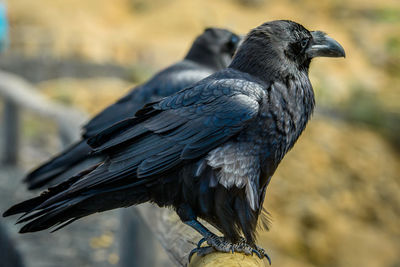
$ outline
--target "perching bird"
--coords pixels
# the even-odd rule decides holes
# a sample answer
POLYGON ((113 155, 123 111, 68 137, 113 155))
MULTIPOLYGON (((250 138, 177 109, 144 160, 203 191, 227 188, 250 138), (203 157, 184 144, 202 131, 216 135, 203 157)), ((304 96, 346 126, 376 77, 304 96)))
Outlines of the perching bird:
POLYGON ((87 138, 91 137, 117 122, 131 117, 146 103, 160 99, 162 97, 171 95, 212 74, 217 71, 227 67, 231 61, 234 53, 240 41, 239 36, 225 29, 213 28, 207 28, 204 33, 197 37, 189 51, 183 60, 169 67, 158 73, 147 82, 133 89, 124 97, 98 114, 84 126, 84 132, 81 140, 50 160, 29 173, 25 179, 29 189, 36 189, 45 186, 47 187, 63 181, 93 165, 105 159, 100 155, 90 155, 91 148, 86 144, 87 138))
POLYGON ((21 228, 20 233, 40 231, 52 227, 60 228, 78 219, 93 213, 151 201, 162 207, 173 207, 183 222, 192 227, 202 235, 209 246, 195 248, 198 253, 205 254, 211 251, 255 253, 261 257, 268 255, 256 245, 255 231, 268 183, 283 157, 292 147, 304 129, 313 111, 314 105, 314 94, 308 75, 311 60, 315 57, 345 57, 345 52, 339 43, 320 31, 309 31, 301 25, 291 21, 282 20, 265 23, 250 31, 236 53, 228 68, 220 71, 173 95, 148 104, 136 113, 135 117, 116 124, 88 140, 95 153, 103 153, 108 156, 105 161, 34 198, 11 207, 3 216, 24 213, 17 223, 27 223, 21 228), (197 218, 202 218, 220 230, 224 237, 218 237, 199 222, 197 218))

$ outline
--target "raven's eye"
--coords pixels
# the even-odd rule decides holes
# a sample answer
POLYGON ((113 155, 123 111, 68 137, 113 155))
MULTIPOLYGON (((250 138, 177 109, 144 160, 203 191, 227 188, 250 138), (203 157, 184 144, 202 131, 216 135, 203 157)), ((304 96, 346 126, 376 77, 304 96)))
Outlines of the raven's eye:
POLYGON ((239 42, 239 38, 237 36, 233 35, 232 34, 230 41, 230 43, 235 44, 237 44, 239 42))
POLYGON ((233 34, 226 45, 228 50, 230 51, 235 50, 240 40, 238 36, 234 35, 233 34))
POLYGON ((304 49, 308 44, 309 40, 308 39, 304 39, 302 40, 301 41, 301 47, 304 49))

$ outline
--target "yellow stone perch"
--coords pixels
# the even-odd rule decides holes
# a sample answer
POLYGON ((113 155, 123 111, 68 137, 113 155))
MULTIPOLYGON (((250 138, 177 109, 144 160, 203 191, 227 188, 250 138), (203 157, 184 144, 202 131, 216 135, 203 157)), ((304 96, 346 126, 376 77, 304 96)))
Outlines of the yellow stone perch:
POLYGON ((255 254, 253 256, 247 255, 240 253, 225 253, 215 252, 202 257, 197 255, 198 254, 193 255, 192 259, 188 267, 228 267, 226 266, 233 267, 261 267, 268 266, 267 260, 264 262, 263 260, 258 258, 255 254))

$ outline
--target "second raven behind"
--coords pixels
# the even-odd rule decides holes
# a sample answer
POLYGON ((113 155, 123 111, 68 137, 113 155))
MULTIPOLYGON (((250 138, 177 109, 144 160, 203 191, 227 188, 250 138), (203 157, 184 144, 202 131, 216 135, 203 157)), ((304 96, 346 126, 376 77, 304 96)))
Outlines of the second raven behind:
POLYGON ((157 74, 144 84, 132 89, 129 93, 114 104, 108 107, 93 118, 83 127, 84 131, 81 140, 49 161, 45 163, 27 175, 25 179, 29 189, 35 189, 46 186, 56 184, 89 167, 99 162, 104 158, 100 155, 89 155, 91 150, 86 143, 87 138, 89 138, 115 123, 133 116, 144 104, 172 94, 181 90, 219 70, 227 67, 231 61, 232 57, 236 50, 240 41, 240 37, 228 30, 217 28, 207 28, 201 35, 197 37, 186 56, 183 60, 170 66, 157 74))

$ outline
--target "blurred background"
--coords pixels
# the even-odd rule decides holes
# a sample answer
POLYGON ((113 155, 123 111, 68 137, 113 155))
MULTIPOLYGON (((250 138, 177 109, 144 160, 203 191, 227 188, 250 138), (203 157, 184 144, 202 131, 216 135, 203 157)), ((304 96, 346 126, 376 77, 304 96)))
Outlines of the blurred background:
MULTIPOLYGON (((158 70, 183 58, 193 39, 207 26, 225 27, 242 35, 265 21, 277 19, 290 19, 300 23, 310 30, 323 30, 340 42, 346 50, 346 59, 315 59, 311 65, 310 77, 316 92, 317 108, 312 120, 293 150, 286 156, 269 186, 264 206, 272 215, 272 226, 269 232, 259 231, 259 242, 269 253, 275 266, 400 266, 400 2, 396 0, 329 0, 325 1, 273 0, 112 0, 15 0, 4 2, 0 2, 6 5, 9 22, 9 38, 0 38, 0 70, 19 75, 34 85, 36 90, 52 100, 82 112, 94 115, 126 93, 132 86, 146 80, 158 70)), ((115 266, 119 265, 118 238, 119 217, 118 210, 85 218, 54 234, 46 232, 19 236, 13 219, 0 219, 26 266, 115 266)), ((20 183, 25 173, 62 149, 56 123, 52 119, 44 118, 29 110, 17 108, 20 114, 19 131, 20 150, 17 167, 4 164, 0 167, 0 208, 2 212, 11 204, 31 196, 20 183)), ((7 110, 4 98, 0 97, 0 130, 10 127, 3 116, 7 110)), ((0 131, 0 149, 4 147, 5 131, 0 131)), ((8 26, 0 21, 0 35, 8 26)), ((162 266, 169 266, 165 260, 162 266)))

